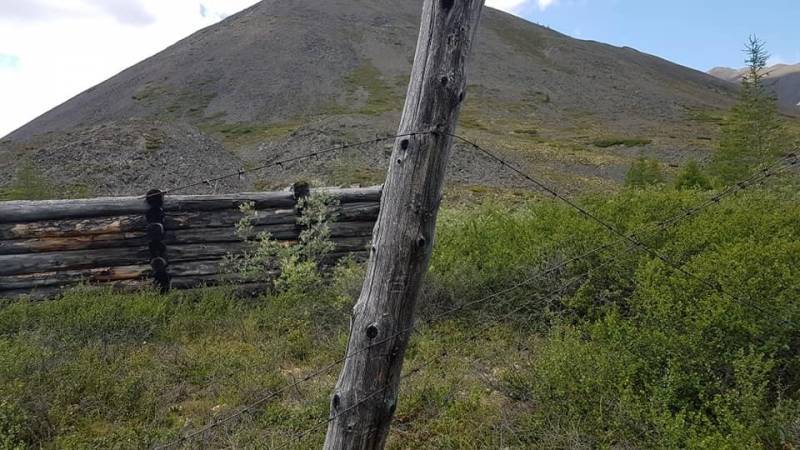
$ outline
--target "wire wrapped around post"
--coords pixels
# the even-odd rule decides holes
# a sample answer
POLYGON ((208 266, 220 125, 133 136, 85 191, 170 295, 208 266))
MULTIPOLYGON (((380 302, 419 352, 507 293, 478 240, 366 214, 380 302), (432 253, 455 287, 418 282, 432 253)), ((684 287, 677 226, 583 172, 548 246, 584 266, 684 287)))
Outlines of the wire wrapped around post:
POLYGON ((165 218, 164 207, 164 193, 159 190, 150 190, 146 197, 149 208, 146 215, 147 224, 147 234, 149 241, 149 247, 151 258, 150 264, 152 271, 152 277, 154 285, 159 289, 161 293, 166 293, 169 291, 171 278, 167 270, 169 265, 167 257, 167 249, 164 243, 165 229, 164 224, 165 218))

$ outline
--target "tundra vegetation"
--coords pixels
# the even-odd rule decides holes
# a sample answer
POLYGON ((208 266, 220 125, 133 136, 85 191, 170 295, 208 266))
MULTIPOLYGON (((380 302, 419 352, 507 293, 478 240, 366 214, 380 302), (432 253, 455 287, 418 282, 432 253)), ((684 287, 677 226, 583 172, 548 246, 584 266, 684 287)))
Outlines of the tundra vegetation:
MULTIPOLYGON (((660 258, 627 245, 568 207, 534 195, 518 196, 490 187, 474 188, 470 202, 448 196, 440 218, 435 249, 420 308, 421 322, 407 352, 406 368, 425 367, 403 382, 388 448, 796 448, 800 443, 800 301, 800 180, 786 173, 714 204, 662 231, 640 234, 640 240, 693 275, 674 270, 660 258), (558 269, 531 280, 532 276, 557 265, 558 269)), ((253 244, 250 254, 229 260, 233 271, 260 276, 276 267, 284 271, 272 291, 255 298, 238 298, 233 289, 222 287, 161 295, 152 290, 127 295, 76 289, 51 302, 8 301, 0 307, 0 448, 116 448, 147 447, 171 441, 325 367, 343 355, 348 336, 349 313, 362 285, 364 266, 349 260, 323 270, 314 261, 325 252, 329 203, 313 197, 304 205, 307 233, 296 248, 279 248, 266 235, 251 237, 246 219, 238 229, 253 244)), ((719 151, 708 165, 689 161, 673 178, 656 162, 642 157, 633 164, 624 190, 581 197, 580 203, 625 234, 649 228, 712 199, 730 181, 744 178, 783 151, 791 139, 773 140, 785 130, 776 126, 755 78, 745 82, 740 103, 726 119, 719 151), (768 129, 753 148, 752 135, 768 129)), ((336 368, 286 391, 243 415, 197 437, 209 447, 320 447, 336 368)), ((754 68, 763 60, 763 48, 755 38, 749 45, 754 68)))
MULTIPOLYGON (((541 270, 616 239, 570 209, 538 198, 488 197, 485 204, 444 209, 440 222, 436 247, 420 313, 424 321, 462 304, 465 309, 420 327, 408 351, 407 368, 429 363, 419 374, 404 381, 389 448, 587 448, 591 447, 786 448, 800 444, 800 365, 796 325, 800 319, 800 253, 798 185, 792 178, 781 178, 724 201, 661 233, 643 235, 644 241, 700 278, 696 279, 674 271, 656 257, 616 244, 485 303, 472 302, 522 281, 541 270), (733 299, 710 288, 701 280, 711 280, 737 296, 733 299)), ((348 260, 325 272, 296 262, 294 276, 283 278, 279 289, 257 298, 242 299, 225 287, 191 292, 120 294, 74 290, 55 302, 8 302, 0 310, 0 443, 5 448, 143 447, 167 441, 223 416, 340 358, 347 340, 349 312, 360 288, 364 267, 348 260)), ((310 433, 298 441, 289 440, 327 415, 328 397, 337 371, 331 370, 201 437, 212 447, 245 446, 258 442, 304 449, 321 444, 324 432, 310 433)), ((713 192, 664 184, 582 199, 597 214, 628 232, 651 225, 708 199, 713 192)))

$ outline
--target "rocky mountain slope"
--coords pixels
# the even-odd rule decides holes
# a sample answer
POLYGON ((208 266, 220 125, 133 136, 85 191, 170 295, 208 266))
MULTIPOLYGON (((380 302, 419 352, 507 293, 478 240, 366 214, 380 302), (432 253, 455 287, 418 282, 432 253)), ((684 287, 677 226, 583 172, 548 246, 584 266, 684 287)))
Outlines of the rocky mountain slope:
MULTIPOLYGON (((780 105, 787 109, 800 111, 800 64, 791 65, 779 64, 767 68, 765 71, 766 77, 766 83, 773 91, 777 97, 780 105)), ((735 69, 723 67, 717 67, 708 72, 710 74, 724 80, 736 83, 740 82, 748 69, 735 69)))
MULTIPOLYGON (((58 174, 58 168, 72 156, 70 148, 56 153, 53 148, 71 134, 82 135, 83 145, 99 152, 112 150, 91 130, 137 117, 169 134, 180 128, 184 145, 179 151, 188 162, 208 136, 222 142, 214 159, 250 166, 264 159, 303 153, 311 149, 393 132, 398 121, 416 41, 421 1, 299 0, 292 1, 266 0, 213 26, 200 31, 50 111, 6 137, 0 147, 0 154, 14 152, 19 162, 27 158, 59 182, 68 183, 72 176, 58 174)), ((470 84, 459 131, 477 139, 555 183, 571 187, 606 185, 620 179, 631 158, 645 151, 670 164, 706 154, 715 140, 718 111, 733 104, 734 85, 636 50, 574 39, 499 11, 488 9, 483 19, 470 74, 470 84)), ((262 174, 250 181, 257 187, 280 185, 302 175, 340 184, 379 181, 388 155, 383 145, 346 152, 334 159, 300 165, 293 169, 262 174)), ((520 184, 495 168, 476 162, 476 155, 457 150, 450 178, 463 184, 520 184)), ((113 150, 132 161, 143 155, 141 148, 133 145, 113 150)), ((160 149, 154 148, 144 158, 159 158, 160 149)), ((6 170, 0 184, 12 182, 6 170)), ((97 191, 116 180, 99 183, 97 191)))

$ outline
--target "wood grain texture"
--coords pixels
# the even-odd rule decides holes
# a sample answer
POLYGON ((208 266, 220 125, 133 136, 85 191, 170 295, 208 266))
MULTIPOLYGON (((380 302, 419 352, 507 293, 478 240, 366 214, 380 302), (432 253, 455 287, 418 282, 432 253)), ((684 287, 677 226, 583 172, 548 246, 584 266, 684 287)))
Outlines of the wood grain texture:
MULTIPOLYGON (((0 223, 6 224, 53 220, 63 220, 132 215, 144 215, 149 208, 143 197, 117 197, 73 200, 23 201, 0 202, 0 223)), ((275 192, 244 193, 220 195, 166 196, 164 206, 166 212, 197 211, 213 211, 227 209, 238 209, 239 205, 249 202, 254 203, 256 209, 279 208, 293 207, 296 203, 293 193, 289 191, 275 192)), ((343 204, 363 202, 376 202, 380 200, 382 186, 367 188, 324 188, 311 191, 323 191, 343 204)))
MULTIPOLYGON (((131 248, 111 248, 107 249, 36 253, 17 255, 0 255, 0 276, 7 276, 59 271, 91 269, 101 267, 113 267, 149 264, 152 258, 148 247, 133 247, 131 248)), ((169 246, 166 254, 171 264, 180 262, 222 258, 229 254, 241 253, 247 247, 241 242, 219 242, 217 243, 197 243, 169 246)), ((371 236, 359 236, 333 239, 334 253, 364 251, 370 242, 371 236)), ((289 245, 294 242, 286 239, 285 244, 289 245)))
MULTIPOLYGON (((145 214, 148 208, 143 198, 127 197, 33 202, 0 202, 0 297, 22 296, 35 290, 37 298, 52 297, 60 290, 85 283, 141 287, 152 274, 150 242, 145 214)), ((296 201, 291 191, 207 196, 166 196, 164 231, 158 233, 159 242, 165 245, 169 272, 176 287, 225 282, 245 282, 227 274, 220 264, 225 255, 241 253, 246 246, 235 232, 235 226, 243 217, 238 205, 251 201, 255 203, 254 229, 256 233, 265 232, 287 245, 295 244, 303 229, 297 223, 296 201)), ((330 227, 334 251, 320 263, 327 267, 347 255, 363 260, 379 211, 382 186, 368 188, 320 189, 338 201, 330 227)))
POLYGON ((351 356, 345 361, 331 400, 331 415, 324 448, 329 450, 352 449, 380 449, 384 447, 397 402, 397 391, 420 286, 428 267, 434 239, 434 231, 452 139, 466 85, 466 65, 483 6, 483 0, 425 0, 413 70, 398 135, 429 130, 437 132, 398 139, 395 144, 374 235, 373 245, 362 292, 354 309, 347 352, 351 356))
MULTIPOLYGON (((145 232, 147 225, 144 215, 127 215, 80 219, 46 220, 23 223, 14 223, 0 224, 0 240, 82 237, 118 233, 145 232)), ((196 228, 232 228, 244 216, 236 209, 202 212, 185 211, 169 213, 165 220, 166 230, 180 230, 196 228)), ((381 204, 375 202, 363 202, 345 203, 333 208, 336 221, 343 222, 376 221, 381 204)), ((292 208, 284 208, 257 210, 253 221, 254 225, 295 224, 298 217, 297 212, 292 208)))
MULTIPOLYGON (((55 237, 8 240, 0 240, 0 255, 17 255, 33 253, 120 248, 147 247, 149 240, 145 232, 128 232, 126 233, 114 233, 69 237, 55 237)), ((168 246, 187 244, 241 242, 241 238, 235 234, 235 229, 231 226, 224 228, 189 228, 167 231, 163 237, 163 242, 168 246)), ((375 222, 366 221, 362 222, 337 222, 330 224, 331 237, 334 241, 339 238, 371 236, 375 222)), ((293 223, 270 225, 258 225, 253 228, 255 233, 268 233, 276 240, 297 240, 302 229, 293 223)))

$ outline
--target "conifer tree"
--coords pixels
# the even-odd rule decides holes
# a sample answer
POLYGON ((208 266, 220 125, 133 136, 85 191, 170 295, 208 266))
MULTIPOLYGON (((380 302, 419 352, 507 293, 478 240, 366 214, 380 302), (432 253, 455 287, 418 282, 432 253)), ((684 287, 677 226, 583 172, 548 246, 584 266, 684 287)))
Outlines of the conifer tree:
POLYGON ((766 49, 765 43, 755 36, 751 36, 746 45, 745 51, 747 55, 747 73, 743 76, 738 101, 723 125, 719 148, 714 157, 711 167, 712 172, 722 183, 730 183, 747 175, 755 167, 781 153, 783 146, 788 145, 788 140, 778 112, 776 99, 769 91, 765 84, 767 62, 770 56, 766 49))

